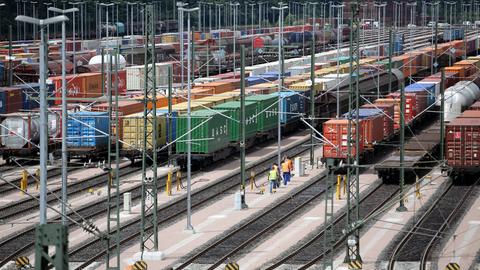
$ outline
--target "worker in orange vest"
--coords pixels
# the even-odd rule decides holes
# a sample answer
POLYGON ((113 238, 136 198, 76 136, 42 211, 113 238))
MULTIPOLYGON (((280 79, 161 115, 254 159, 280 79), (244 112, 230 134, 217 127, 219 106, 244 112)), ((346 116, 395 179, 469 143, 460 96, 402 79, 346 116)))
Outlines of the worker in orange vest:
POLYGON ((290 182, 291 176, 291 172, 293 168, 291 160, 287 157, 285 156, 281 165, 282 170, 282 174, 284 182, 284 185, 286 185, 290 182))

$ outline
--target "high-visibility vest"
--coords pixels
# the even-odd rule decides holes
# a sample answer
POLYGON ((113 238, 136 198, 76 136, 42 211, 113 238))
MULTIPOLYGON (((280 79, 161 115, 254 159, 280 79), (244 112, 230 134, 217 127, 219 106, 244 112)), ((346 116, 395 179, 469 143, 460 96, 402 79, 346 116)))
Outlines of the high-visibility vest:
POLYGON ((290 165, 287 161, 283 163, 282 164, 282 172, 290 172, 291 168, 290 169, 290 165))
POLYGON ((273 169, 275 170, 271 170, 269 173, 268 178, 270 181, 274 181, 277 180, 277 170, 273 169))

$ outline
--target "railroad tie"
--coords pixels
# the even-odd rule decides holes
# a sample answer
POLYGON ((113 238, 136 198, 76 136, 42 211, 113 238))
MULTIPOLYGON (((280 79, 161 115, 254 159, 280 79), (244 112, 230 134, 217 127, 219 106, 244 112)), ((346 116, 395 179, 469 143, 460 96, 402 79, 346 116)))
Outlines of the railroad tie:
POLYGON ((142 260, 135 262, 134 266, 133 264, 133 269, 136 270, 147 270, 148 268, 146 262, 142 260))
POLYGON ((352 269, 362 269, 362 262, 358 260, 353 260, 355 261, 350 261, 348 264, 349 267, 347 268, 352 269))
POLYGON ((449 263, 445 268, 445 270, 460 270, 460 267, 458 263, 449 263))
POLYGON ((30 265, 28 257, 24 256, 22 256, 17 258, 16 257, 15 262, 16 266, 21 269, 26 267, 30 265))
POLYGON ((235 262, 230 262, 226 264, 225 269, 226 270, 238 270, 240 269, 238 264, 235 262))

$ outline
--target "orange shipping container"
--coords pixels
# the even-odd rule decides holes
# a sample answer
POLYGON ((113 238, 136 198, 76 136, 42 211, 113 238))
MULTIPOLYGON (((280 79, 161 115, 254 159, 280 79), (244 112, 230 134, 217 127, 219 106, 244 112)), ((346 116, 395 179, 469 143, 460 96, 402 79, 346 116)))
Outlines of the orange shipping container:
POLYGON ((214 89, 215 88, 209 88, 197 87, 191 90, 191 98, 193 99, 197 99, 210 96, 214 94, 215 94, 214 89))
POLYGON ((445 72, 457 72, 458 74, 459 80, 462 80, 469 76, 466 73, 465 67, 461 66, 453 66, 451 67, 445 67, 445 72))

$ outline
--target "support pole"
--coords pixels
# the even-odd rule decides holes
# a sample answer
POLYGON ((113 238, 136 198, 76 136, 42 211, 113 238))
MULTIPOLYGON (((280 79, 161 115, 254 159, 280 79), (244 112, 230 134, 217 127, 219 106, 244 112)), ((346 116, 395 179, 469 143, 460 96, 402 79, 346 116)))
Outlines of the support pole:
POLYGON ((333 159, 327 159, 326 162, 327 176, 326 180, 325 205, 325 213, 324 226, 325 230, 324 251, 325 257, 323 267, 324 270, 329 270, 333 269, 333 265, 334 255, 333 251, 335 243, 334 230, 334 193, 335 179, 336 161, 333 159))
POLYGON ((310 131, 310 164, 312 169, 313 169, 314 163, 314 133, 313 128, 315 128, 315 75, 314 71, 315 71, 314 67, 315 63, 315 43, 312 39, 311 46, 311 48, 310 75, 311 84, 310 89, 310 110, 311 126, 313 127, 310 131))
POLYGON ((8 81, 8 85, 11 86, 13 85, 13 70, 12 53, 12 25, 9 25, 9 66, 8 81))
POLYGON ((168 164, 172 166, 170 158, 172 154, 173 128, 172 107, 172 84, 173 80, 172 75, 172 68, 170 65, 168 68, 168 103, 167 128, 168 132, 167 136, 168 150, 168 164))
POLYGON ((245 167, 245 139, 246 135, 245 128, 246 121, 245 108, 245 47, 243 44, 240 49, 241 64, 240 85, 240 104, 241 102, 240 117, 241 122, 240 125, 240 131, 241 139, 240 143, 241 163, 241 181, 240 185, 241 201, 241 208, 244 209, 248 208, 248 205, 246 204, 245 183, 246 176, 245 167))
POLYGON ((400 193, 399 191, 400 200, 399 205, 396 210, 399 212, 403 212, 408 211, 404 204, 404 193, 405 175, 404 160, 405 148, 404 150, 405 136, 405 100, 404 83, 402 80, 400 83, 400 180, 399 178, 400 186, 400 193))
POLYGON ((66 207, 68 199, 67 190, 67 173, 68 159, 67 144, 66 140, 68 116, 67 115, 67 96, 66 73, 66 23, 62 21, 62 48, 61 52, 62 64, 62 91, 61 95, 62 99, 62 139, 61 152, 62 156, 61 160, 62 164, 61 172, 62 182, 62 199, 63 203, 61 204, 62 220, 62 224, 67 226, 66 207))
POLYGON ((154 8, 152 4, 147 4, 144 10, 145 56, 145 69, 144 108, 143 129, 142 173, 141 238, 140 250, 142 260, 144 255, 145 249, 152 251, 158 251, 158 211, 157 206, 158 202, 157 163, 157 138, 158 130, 156 108, 156 79, 155 56, 155 35, 154 8))
POLYGON ((433 74, 437 73, 438 62, 437 57, 438 38, 438 20, 436 20, 435 23, 435 33, 434 42, 435 40, 434 47, 434 51, 433 66, 432 71, 433 69, 433 74))
POLYGON ((388 93, 391 93, 392 91, 392 64, 393 46, 393 35, 391 27, 389 30, 389 45, 388 64, 388 93))
POLYGON ((360 201, 359 166, 359 162, 360 154, 358 150, 360 141, 359 106, 360 93, 359 86, 359 64, 360 54, 359 35, 360 31, 359 12, 359 8, 362 1, 354 1, 352 4, 352 22, 350 38, 350 66, 349 105, 347 141, 347 184, 348 188, 347 197, 347 219, 346 230, 348 237, 346 248, 346 257, 344 262, 349 264, 353 263, 361 265, 362 261, 360 254, 360 244, 359 229, 356 225, 360 220, 360 209, 359 205, 360 201), (352 130, 356 130, 353 138, 352 134, 352 130), (355 151, 352 150, 355 146, 355 151), (355 117, 353 114, 355 111, 355 117))
POLYGON ((444 115, 445 99, 444 95, 445 87, 445 72, 443 67, 441 70, 440 95, 441 97, 440 116, 440 154, 441 166, 444 167, 445 165, 444 160, 444 150, 445 130, 445 118, 444 120, 445 114, 444 115))

